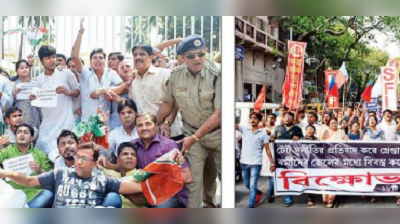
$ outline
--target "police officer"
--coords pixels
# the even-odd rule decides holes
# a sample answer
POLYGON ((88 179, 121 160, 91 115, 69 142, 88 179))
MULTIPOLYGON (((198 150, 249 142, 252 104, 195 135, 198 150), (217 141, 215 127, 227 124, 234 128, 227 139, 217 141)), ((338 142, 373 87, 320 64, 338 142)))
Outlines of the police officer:
POLYGON ((190 35, 184 39, 177 49, 177 54, 182 56, 186 63, 172 71, 170 78, 166 85, 165 95, 161 106, 157 114, 158 121, 164 121, 165 117, 170 114, 176 104, 178 105, 183 118, 183 132, 185 137, 182 141, 182 147, 188 161, 192 175, 192 182, 187 185, 189 197, 189 206, 192 208, 200 208, 202 203, 203 187, 203 171, 204 165, 208 155, 212 153, 215 166, 218 172, 221 173, 221 131, 220 127, 221 121, 221 83, 220 70, 210 62, 206 62, 205 41, 200 35, 190 35))

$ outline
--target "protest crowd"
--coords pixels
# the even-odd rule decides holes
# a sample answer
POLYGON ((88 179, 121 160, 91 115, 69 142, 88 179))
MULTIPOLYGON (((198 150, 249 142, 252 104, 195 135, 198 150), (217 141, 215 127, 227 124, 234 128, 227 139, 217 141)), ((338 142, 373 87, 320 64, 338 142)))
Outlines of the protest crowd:
MULTIPOLYGON (((249 117, 249 125, 239 125, 239 121, 236 121, 236 180, 243 180, 245 186, 250 193, 249 207, 254 208, 263 203, 263 195, 268 203, 274 203, 276 198, 275 194, 276 180, 284 179, 287 189, 303 193, 308 186, 318 186, 318 189, 310 189, 321 193, 315 194, 309 193, 305 202, 308 207, 315 206, 317 197, 321 197, 325 207, 332 208, 339 197, 358 195, 363 200, 367 200, 371 203, 378 201, 380 195, 369 194, 365 196, 359 188, 358 194, 351 195, 349 188, 342 188, 349 191, 345 194, 336 193, 331 195, 327 189, 331 190, 324 176, 313 177, 307 173, 306 168, 316 167, 314 162, 319 162, 321 167, 326 168, 325 172, 337 172, 333 169, 342 161, 348 162, 350 161, 336 156, 333 152, 334 147, 330 148, 328 154, 321 145, 332 142, 339 142, 337 150, 350 154, 355 152, 370 155, 385 151, 370 142, 385 144, 391 142, 391 146, 396 146, 400 140, 400 107, 397 102, 397 89, 393 87, 395 93, 387 92, 393 88, 385 83, 389 76, 398 80, 398 63, 393 63, 389 61, 387 66, 382 68, 382 72, 375 82, 369 82, 361 96, 361 101, 343 103, 339 106, 338 91, 348 79, 347 70, 343 69, 326 81, 326 96, 325 101, 318 104, 307 104, 299 97, 292 101, 285 97, 291 84, 287 75, 281 91, 284 96, 283 102, 279 107, 278 111, 274 112, 262 109, 265 99, 265 94, 262 90, 249 117), (270 176, 268 182, 268 192, 259 191, 258 179, 265 170, 272 172, 275 178, 270 176), (308 174, 307 176, 286 175, 274 173, 278 166, 289 167, 288 172, 301 173, 297 167, 305 168, 301 170, 308 174), (354 149, 340 144, 363 144, 368 147, 354 149), (294 143, 290 145, 281 144, 277 147, 276 141, 283 140, 294 143), (291 147, 297 143, 308 142, 298 148, 291 147), (311 185, 312 178, 319 178, 316 185, 311 185), (320 154, 325 155, 322 159, 313 159, 320 154), (279 154, 283 156, 278 159, 274 158, 279 154), (305 159, 303 165, 299 159, 305 159), (300 148, 306 145, 310 148, 300 148), (299 188, 289 188, 295 185, 299 188), (333 106, 330 102, 336 102, 333 106), (293 156, 284 158, 288 155, 293 156), (293 189, 302 189, 297 191, 293 189)), ((389 187, 392 191, 393 202, 400 206, 400 199, 396 185, 400 179, 396 175, 388 175, 380 180, 384 183, 390 183, 389 187)), ((342 182, 332 178, 329 183, 336 182, 337 186, 354 186, 363 181, 346 176, 340 176, 342 182)), ((398 166, 392 161, 398 161, 399 155, 394 148, 390 148, 390 154, 394 155, 395 159, 384 160, 380 166, 392 168, 398 166)), ((366 159, 357 161, 357 165, 348 165, 347 168, 364 167, 370 167, 371 156, 366 159)), ((294 195, 286 194, 283 197, 285 207, 292 207, 294 195)), ((371 185, 371 180, 366 185, 371 185)), ((370 180, 372 175, 368 173, 370 180)), ((328 173, 323 175, 334 175, 328 173)))
POLYGON ((1 70, 0 84, 1 120, 5 125, 4 134, 0 138, 0 207, 59 208, 87 208, 98 207, 131 208, 145 207, 150 208, 214 208, 220 206, 215 203, 217 178, 221 176, 221 58, 209 59, 204 38, 196 34, 163 42, 154 46, 144 43, 133 44, 131 61, 126 59, 123 52, 112 52, 107 55, 101 48, 92 49, 89 66, 82 61, 80 49, 82 37, 86 33, 83 19, 69 58, 51 46, 42 46, 38 51, 38 57, 44 70, 38 77, 32 78, 32 67, 35 57, 31 55, 15 64, 16 77, 10 77, 7 71, 1 70), (164 49, 177 44, 177 61, 164 54, 164 49))

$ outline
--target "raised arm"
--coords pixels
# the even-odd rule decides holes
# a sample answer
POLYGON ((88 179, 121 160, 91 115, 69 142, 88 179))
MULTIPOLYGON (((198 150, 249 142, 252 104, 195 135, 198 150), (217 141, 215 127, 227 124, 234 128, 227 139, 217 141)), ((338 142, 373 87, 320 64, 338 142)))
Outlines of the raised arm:
POLYGON ((80 73, 82 72, 83 65, 81 60, 80 59, 80 48, 81 46, 82 36, 85 30, 84 31, 83 21, 84 23, 84 18, 82 18, 80 24, 80 29, 76 40, 75 43, 72 48, 71 57, 75 64, 77 72, 80 73))
POLYGON ((177 39, 173 39, 162 42, 156 45, 155 44, 155 48, 159 49, 161 53, 165 48, 166 48, 175 44, 181 43, 180 42, 184 39, 180 38, 175 38, 177 39))

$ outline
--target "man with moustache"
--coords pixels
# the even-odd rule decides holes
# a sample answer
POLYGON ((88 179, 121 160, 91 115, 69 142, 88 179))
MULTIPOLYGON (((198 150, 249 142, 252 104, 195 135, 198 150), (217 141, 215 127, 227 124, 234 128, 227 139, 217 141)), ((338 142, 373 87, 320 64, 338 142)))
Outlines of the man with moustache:
MULTIPOLYGON (((157 119, 155 115, 148 112, 143 112, 136 115, 135 121, 138 132, 139 138, 133 141, 132 142, 136 150, 137 158, 137 169, 142 169, 151 163, 155 161, 163 155, 173 150, 174 149, 178 149, 178 145, 173 141, 160 135, 157 131, 157 119)), ((161 205, 153 206, 147 205, 147 207, 158 208, 186 208, 188 203, 188 199, 185 185, 182 190, 169 200, 161 205)), ((187 164, 184 160, 183 154, 179 152, 176 161, 182 164, 181 170, 182 174, 183 183, 186 184, 190 183, 192 178, 191 172, 187 164)))
MULTIPOLYGON (((29 125, 25 124, 21 124, 16 127, 15 133, 16 137, 16 143, 11 145, 4 149, 0 151, 0 164, 2 165, 4 161, 10 159, 31 154, 34 160, 29 165, 33 172, 30 176, 36 176, 44 172, 48 171, 52 169, 50 162, 45 154, 40 150, 30 146, 33 138, 34 133, 34 129, 29 125)), ((46 207, 44 203, 47 199, 47 192, 43 192, 43 188, 31 187, 26 187, 18 184, 18 183, 12 181, 8 183, 14 188, 22 190, 26 194, 29 207, 35 208, 46 207), (44 198, 46 200, 40 200, 44 198)))
MULTIPOLYGON (((212 153, 216 169, 221 174, 221 131, 220 127, 221 121, 221 83, 220 70, 210 63, 206 63, 205 54, 205 39, 199 35, 190 35, 184 39, 178 47, 177 53, 185 58, 185 65, 175 69, 166 85, 166 89, 163 101, 157 114, 157 117, 160 122, 168 122, 167 118, 177 105, 183 117, 183 132, 185 137, 182 141, 182 146, 192 172, 193 181, 188 186, 190 208, 200 208, 202 205, 203 175, 209 175, 214 167, 204 167, 208 154, 212 153), (206 168, 206 172, 202 171, 206 168)), ((161 131, 168 131, 166 125, 162 125, 161 131)))
POLYGON ((57 143, 59 152, 60 154, 56 159, 54 164, 54 168, 61 168, 65 167, 69 168, 75 165, 74 156, 76 155, 78 147, 78 143, 79 143, 77 136, 71 131, 67 130, 62 130, 60 134, 57 139, 57 143))
MULTIPOLYGON (((38 140, 36 144, 36 147, 43 151, 48 155, 49 158, 53 163, 58 155, 57 144, 56 140, 59 133, 64 129, 72 130, 75 126, 75 117, 73 111, 74 107, 73 103, 73 99, 78 97, 80 94, 79 85, 73 73, 68 69, 61 70, 56 69, 56 49, 51 46, 42 46, 38 52, 40 60, 44 68, 44 72, 37 77, 37 84, 38 88, 56 88, 56 93, 58 94, 57 105, 56 107, 48 108, 42 108, 43 116, 43 120, 40 127, 38 140)), ((31 95, 30 98, 31 101, 36 99, 36 95, 31 95)))
POLYGON ((83 66, 83 65, 80 59, 80 48, 83 34, 85 30, 83 25, 84 19, 82 19, 80 25, 80 29, 75 43, 72 49, 71 57, 79 74, 82 96, 82 112, 81 121, 87 121, 90 116, 97 114, 97 108, 102 107, 104 112, 110 109, 106 107, 106 99, 104 96, 106 90, 112 86, 118 86, 124 84, 121 78, 114 70, 105 68, 105 59, 106 55, 101 48, 93 50, 90 55, 90 66, 83 66))

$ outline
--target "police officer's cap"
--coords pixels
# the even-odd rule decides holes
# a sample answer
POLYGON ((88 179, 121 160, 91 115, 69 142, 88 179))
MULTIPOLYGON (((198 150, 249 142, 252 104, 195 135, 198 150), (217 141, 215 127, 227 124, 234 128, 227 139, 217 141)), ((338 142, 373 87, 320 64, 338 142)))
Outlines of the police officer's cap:
POLYGON ((190 35, 185 38, 178 47, 177 50, 177 54, 180 55, 184 54, 184 53, 190 49, 199 49, 204 47, 205 46, 205 42, 204 38, 201 35, 195 34, 191 35, 190 35))

